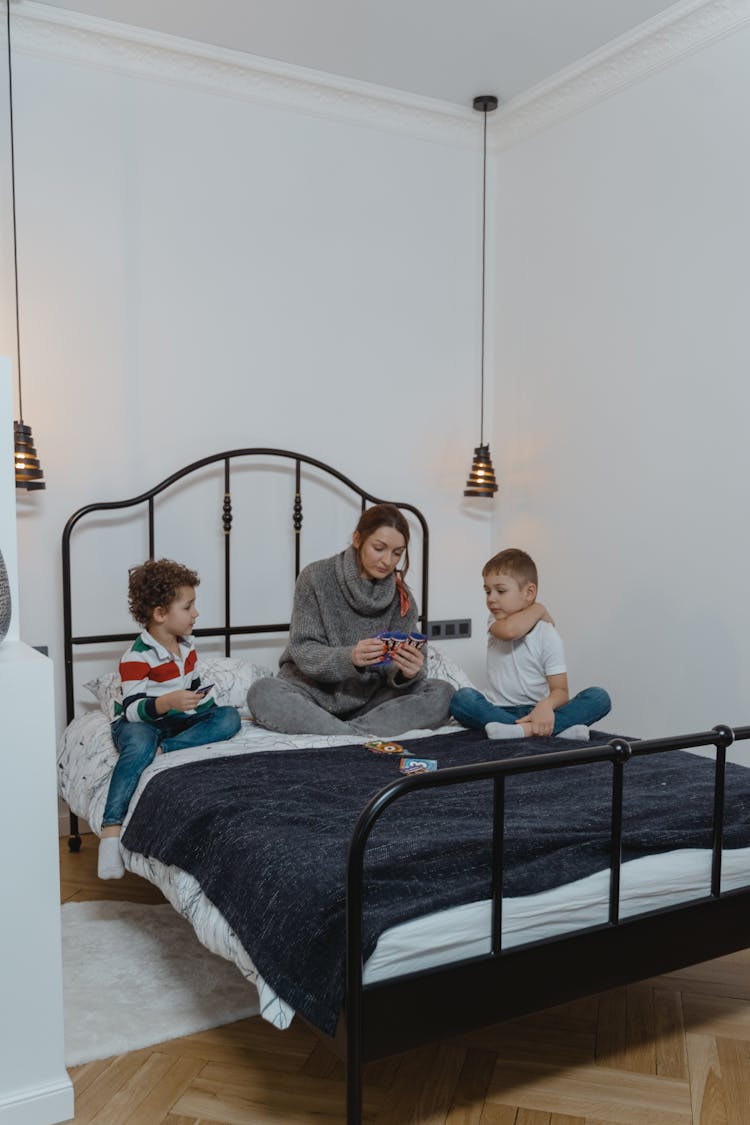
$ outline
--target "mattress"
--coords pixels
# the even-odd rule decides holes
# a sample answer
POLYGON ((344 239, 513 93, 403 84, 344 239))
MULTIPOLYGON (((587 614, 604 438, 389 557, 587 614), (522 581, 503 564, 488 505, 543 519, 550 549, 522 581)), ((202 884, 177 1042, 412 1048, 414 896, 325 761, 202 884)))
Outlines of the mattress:
MULTIPOLYGON (((454 907, 395 926, 383 933, 365 967, 365 984, 489 952, 492 904, 485 901, 454 907)), ((233 962, 245 978, 258 988, 261 1014, 278 1028, 288 1027, 295 1012, 264 980, 227 922, 187 872, 123 848, 125 867, 154 883, 180 914, 188 919, 205 947, 233 962)), ((607 921, 609 901, 609 873, 602 871, 538 894, 506 898, 503 907, 503 946, 509 948, 607 921)), ((111 773, 116 757, 106 717, 97 710, 72 721, 59 742, 58 765, 60 791, 73 810, 99 832, 111 773)), ((621 913, 624 917, 705 896, 710 886, 711 852, 694 847, 645 857, 623 864, 621 882, 621 913)), ((266 751, 280 752, 308 747, 351 745, 351 736, 294 736, 265 731, 246 720, 233 741, 159 756, 141 778, 124 826, 152 777, 189 762, 201 761, 219 753, 224 757, 266 751)), ((750 848, 726 850, 723 861, 722 890, 746 885, 750 848)), ((435 732, 411 732, 403 737, 433 736, 435 732)), ((440 733, 454 733, 457 727, 450 725, 440 733)))

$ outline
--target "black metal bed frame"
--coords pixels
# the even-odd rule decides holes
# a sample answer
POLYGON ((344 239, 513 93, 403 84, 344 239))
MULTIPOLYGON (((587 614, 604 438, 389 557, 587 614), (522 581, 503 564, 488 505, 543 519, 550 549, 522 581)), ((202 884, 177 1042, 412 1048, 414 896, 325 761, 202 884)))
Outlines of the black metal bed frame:
MULTIPOLYGON (((361 1125, 363 1063, 440 1039, 690 965, 746 947, 750 933, 750 886, 722 893, 721 879, 726 751, 733 741, 750 739, 750 726, 733 729, 721 724, 708 732, 632 742, 617 737, 606 744, 528 757, 442 769, 437 772, 403 777, 387 786, 366 805, 353 831, 348 858, 346 914, 346 998, 335 1049, 343 1042, 347 1066, 347 1125, 361 1125), (491 781, 494 789, 492 836, 492 929, 490 953, 372 984, 363 984, 362 928, 364 860, 368 839, 380 816, 393 802, 421 789, 491 781), (510 776, 586 764, 612 767, 609 910, 607 923, 507 949, 502 946, 503 860, 505 779, 510 776), (625 771, 630 758, 710 745, 715 747, 712 865, 710 894, 686 903, 621 919, 619 900, 623 825, 622 808, 625 771)), ((68 723, 74 716, 73 656, 75 647, 130 641, 133 634, 114 633, 85 636, 73 635, 70 538, 81 519, 94 512, 148 505, 149 557, 155 557, 154 498, 191 473, 217 462, 224 462, 224 493, 221 516, 224 537, 224 625, 194 630, 198 636, 223 636, 227 656, 234 636, 286 632, 289 623, 233 626, 230 619, 231 462, 236 458, 269 457, 294 461, 295 489, 292 517, 295 547, 295 577, 299 574, 302 521, 301 469, 304 464, 327 473, 360 497, 361 505, 384 502, 325 463, 301 454, 269 447, 227 451, 191 463, 143 494, 128 500, 87 505, 74 513, 66 524, 62 539, 65 680, 68 723)), ((413 514, 422 530, 421 623, 427 632, 429 531, 421 511, 401 501, 396 506, 413 514)), ((77 818, 71 813, 71 851, 80 849, 77 818)))

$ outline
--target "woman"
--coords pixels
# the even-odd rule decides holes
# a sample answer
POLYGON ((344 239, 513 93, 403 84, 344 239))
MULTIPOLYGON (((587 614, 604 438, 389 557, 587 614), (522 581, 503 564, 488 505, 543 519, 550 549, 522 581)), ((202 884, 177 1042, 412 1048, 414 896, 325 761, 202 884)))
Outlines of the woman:
POLYGON ((425 677, 424 653, 408 643, 392 652, 389 664, 378 667, 384 655, 384 643, 375 636, 382 631, 414 632, 418 619, 413 597, 402 579, 408 568, 409 525, 399 509, 383 503, 363 512, 348 548, 329 559, 317 561, 303 569, 296 583, 289 642, 281 657, 279 676, 255 681, 248 693, 248 704, 257 722, 270 729, 287 733, 376 735, 388 738, 409 730, 438 727, 448 721, 452 685, 425 677))

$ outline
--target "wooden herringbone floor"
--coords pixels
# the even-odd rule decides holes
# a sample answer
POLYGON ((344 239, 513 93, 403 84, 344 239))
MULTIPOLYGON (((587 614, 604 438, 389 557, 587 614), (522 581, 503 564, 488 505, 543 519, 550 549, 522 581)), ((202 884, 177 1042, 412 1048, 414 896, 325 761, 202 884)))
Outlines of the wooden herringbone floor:
MULTIPOLYGON (((750 950, 631 988, 614 991, 368 1066, 366 1074, 365 1118, 380 1125, 601 1125, 614 1122, 638 1125, 750 1125, 750 950)), ((257 1017, 225 1027, 73 1069, 77 1125, 285 1125, 328 1122, 344 1124, 343 1067, 299 1020, 287 1032, 279 1032, 257 1017)), ((112 884, 96 879, 96 839, 85 836, 82 852, 72 856, 61 840, 62 901, 102 899, 160 902, 161 894, 133 875, 112 884)))

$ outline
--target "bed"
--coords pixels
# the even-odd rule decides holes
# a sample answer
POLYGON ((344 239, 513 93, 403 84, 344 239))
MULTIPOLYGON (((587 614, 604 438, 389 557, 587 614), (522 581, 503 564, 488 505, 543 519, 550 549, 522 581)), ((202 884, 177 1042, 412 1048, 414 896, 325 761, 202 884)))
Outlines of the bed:
MULTIPOLYGON (((750 771, 726 759, 731 743, 750 737, 750 727, 641 741, 600 734, 582 746, 544 738, 509 747, 453 726, 399 737, 409 751, 438 759, 437 772, 401 777, 394 758, 376 755, 346 737, 292 736, 263 731, 246 716, 234 742, 177 753, 158 760, 143 774, 123 829, 125 866, 158 885, 210 949, 230 959, 258 989, 263 1017, 284 1028, 297 1010, 347 1055, 347 1122, 361 1121, 362 1063, 421 1044, 743 948, 750 914, 750 771), (688 748, 713 751, 711 759, 685 752, 688 748)), ((207 586, 208 553, 218 557, 217 600, 202 612, 222 623, 195 629, 201 653, 218 639, 224 652, 208 651, 204 658, 222 701, 242 705, 251 680, 271 670, 258 658, 260 639, 285 633, 289 621, 237 623, 237 527, 261 480, 289 507, 283 539, 291 588, 303 562, 341 549, 360 509, 381 501, 329 466, 299 453, 266 448, 229 451, 192 463, 136 498, 83 507, 70 518, 63 534, 64 635, 68 724, 58 747, 60 790, 72 809, 71 848, 80 848, 76 813, 98 830, 115 753, 107 731, 117 682, 110 669, 135 630, 73 630, 81 614, 99 622, 97 562, 89 537, 75 558, 75 537, 132 535, 130 560, 170 553, 196 564, 207 586), (206 561, 196 559, 179 505, 195 510, 194 485, 215 511, 214 530, 200 536, 206 561), (326 548, 308 527, 308 511, 328 522, 326 548), (91 653, 115 654, 92 673, 91 653), (82 677, 99 706, 85 708, 82 677)), ((428 526, 422 514, 410 504, 399 504, 413 525, 422 629, 428 632, 428 526)), ((464 687, 469 680, 443 650, 428 645, 428 673, 464 687)))

